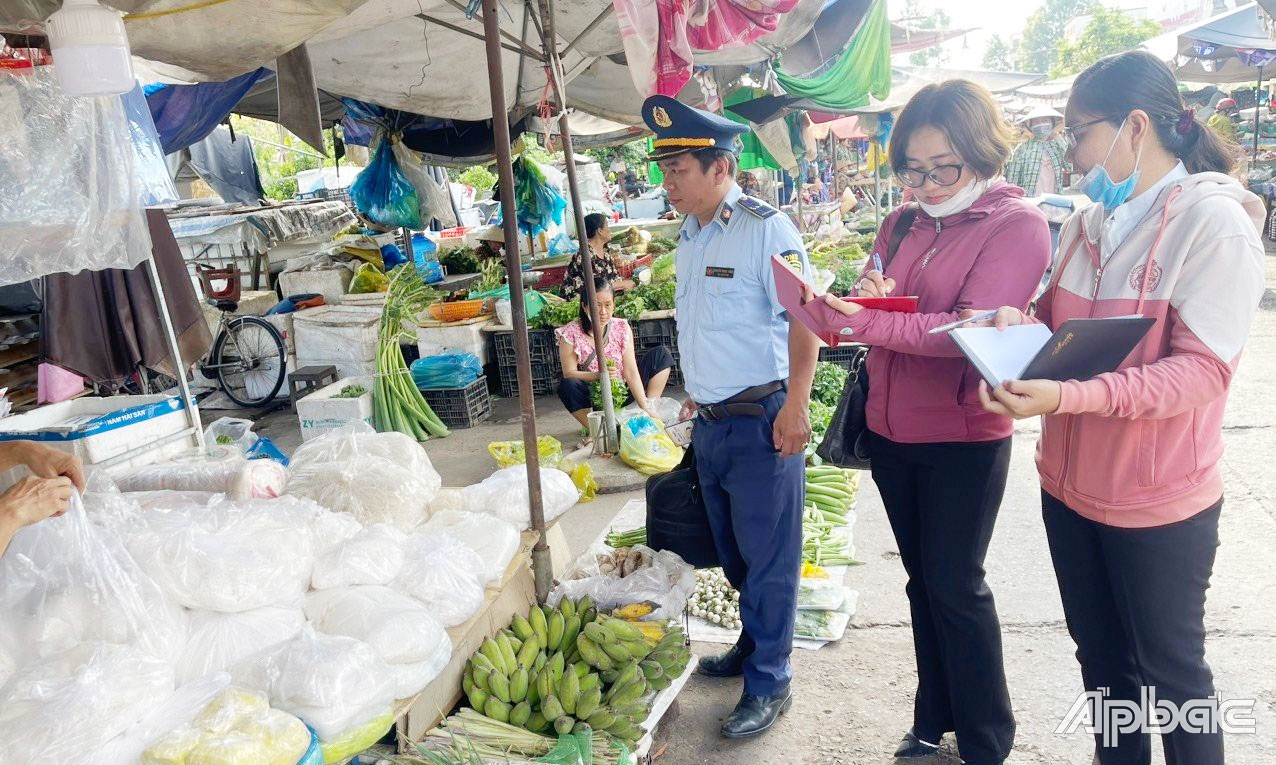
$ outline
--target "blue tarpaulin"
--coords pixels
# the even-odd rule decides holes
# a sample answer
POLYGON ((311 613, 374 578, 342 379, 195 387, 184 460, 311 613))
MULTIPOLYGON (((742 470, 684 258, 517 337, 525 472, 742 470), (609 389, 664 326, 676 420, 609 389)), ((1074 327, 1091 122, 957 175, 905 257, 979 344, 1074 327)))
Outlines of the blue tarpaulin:
POLYGON ((184 149, 208 136, 218 124, 224 121, 241 98, 260 80, 274 74, 264 67, 224 82, 187 85, 154 84, 145 86, 146 97, 165 155, 184 149))

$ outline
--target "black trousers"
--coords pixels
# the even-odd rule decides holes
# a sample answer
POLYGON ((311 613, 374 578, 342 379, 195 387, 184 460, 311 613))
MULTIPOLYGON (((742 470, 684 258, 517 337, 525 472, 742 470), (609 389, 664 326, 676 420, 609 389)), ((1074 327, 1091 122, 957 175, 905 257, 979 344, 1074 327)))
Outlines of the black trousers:
MULTIPOLYGON (((1143 687, 1154 688, 1156 698, 1182 706, 1185 701, 1206 699, 1214 693, 1213 676, 1205 660, 1204 604, 1219 541, 1218 526, 1223 500, 1189 519, 1164 526, 1132 529, 1110 526, 1086 519, 1052 496, 1042 492, 1045 527, 1070 634, 1074 640, 1086 691, 1109 690, 1105 700, 1141 703, 1143 687)), ((1167 765, 1222 765, 1225 759, 1222 732, 1198 733, 1177 730, 1161 735, 1167 765)), ((1095 736, 1102 765, 1146 765, 1152 761, 1150 735, 1144 731, 1117 734, 1114 746, 1105 746, 1102 733, 1095 736)))
POLYGON ((871 433, 870 446, 873 479, 879 488, 908 578, 906 590, 910 603, 918 675, 913 730, 922 739, 937 744, 945 732, 955 731, 961 757, 970 765, 1000 763, 1011 753, 1015 726, 1003 664, 1000 624, 983 565, 1008 476, 1011 439, 978 443, 900 444, 871 433))
MULTIPOLYGON (((591 391, 591 383, 580 379, 563 377, 558 387, 558 394, 563 404, 569 412, 592 408, 591 391)), ((650 348, 637 359, 639 375, 644 388, 655 375, 662 371, 673 367, 674 361, 672 354, 668 348, 662 345, 650 348)), ((626 398, 626 403, 632 400, 632 393, 626 398)))

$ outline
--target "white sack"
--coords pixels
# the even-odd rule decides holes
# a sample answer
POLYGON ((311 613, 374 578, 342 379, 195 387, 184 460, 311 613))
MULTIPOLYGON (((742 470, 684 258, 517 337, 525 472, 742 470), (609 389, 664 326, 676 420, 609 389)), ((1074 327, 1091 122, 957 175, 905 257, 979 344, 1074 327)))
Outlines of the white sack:
POLYGON ((484 589, 486 578, 482 559, 469 547, 449 537, 437 534, 413 533, 404 542, 405 561, 393 588, 418 600, 446 627, 456 626, 466 621, 482 607, 485 599, 484 589))
MULTIPOLYGON (((526 464, 519 464, 498 470, 478 484, 467 487, 462 491, 474 508, 511 522, 523 530, 530 529, 530 504, 527 483, 526 464)), ((579 492, 568 474, 556 469, 540 468, 544 520, 549 523, 575 505, 579 497, 579 492)))
POLYGON ((348 636, 367 643, 389 664, 423 662, 436 654, 441 643, 446 643, 450 654, 450 640, 439 621, 419 602, 388 587, 376 586, 358 586, 330 590, 314 591, 308 595, 304 613, 316 629, 326 634, 348 636))
POLYGON ((444 534, 463 543, 475 551, 483 561, 486 584, 491 585, 498 583, 504 575, 511 561, 521 546, 521 537, 518 527, 508 521, 489 514, 449 510, 437 512, 420 530, 424 533, 437 533, 444 534))
POLYGON ((305 625, 306 618, 299 603, 292 607, 269 606, 236 613, 203 610, 191 611, 189 637, 176 665, 176 679, 179 684, 195 682, 212 673, 230 670, 242 659, 295 637, 305 625))
POLYGON ((406 535, 393 526, 386 524, 376 524, 364 528, 354 537, 343 542, 316 559, 310 586, 317 590, 360 585, 387 585, 393 582, 403 564, 404 556, 402 545, 406 535))

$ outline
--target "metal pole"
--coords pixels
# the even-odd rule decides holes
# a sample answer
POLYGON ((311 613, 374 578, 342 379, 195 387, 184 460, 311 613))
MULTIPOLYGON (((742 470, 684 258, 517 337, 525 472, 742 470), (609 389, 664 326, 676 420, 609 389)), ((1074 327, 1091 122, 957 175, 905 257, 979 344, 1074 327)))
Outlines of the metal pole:
POLYGON ((803 193, 803 176, 800 163, 799 163, 795 185, 796 195, 796 216, 797 228, 800 232, 804 232, 803 209, 802 201, 803 193))
POLYGON ((554 12, 548 0, 538 0, 538 6, 542 17, 544 53, 550 64, 548 73, 560 111, 559 127, 565 158, 565 167, 577 230, 584 285, 584 297, 589 303, 593 338, 596 347, 604 426, 602 442, 607 448, 618 448, 616 441, 616 420, 609 374, 604 353, 605 343, 605 328, 600 323, 591 252, 586 238, 583 207, 577 184, 577 172, 574 161, 573 144, 566 106, 566 98, 561 79, 562 68, 555 42, 554 12))
POLYGON ((840 203, 838 185, 837 147, 838 147, 837 139, 831 128, 829 135, 830 151, 830 157, 832 168, 832 193, 831 201, 835 201, 840 203))
POLYGON ((498 0, 483 0, 483 26, 498 174, 502 190, 501 201, 506 245, 504 255, 508 274, 513 324, 522 430, 525 448, 531 526, 539 535, 532 551, 532 563, 537 601, 545 602, 552 584, 552 565, 546 538, 546 530, 539 473, 539 460, 526 312, 520 262, 509 127, 505 100, 500 41, 498 0))
POLYGON ((1259 95, 1262 86, 1263 72, 1263 67, 1260 65, 1255 94, 1254 138, 1253 143, 1253 155, 1252 162, 1256 162, 1258 153, 1260 120, 1259 95))
POLYGON ((186 411, 189 424, 193 428, 198 447, 202 450, 205 446, 201 419, 186 376, 187 370, 181 355, 179 343, 173 326, 169 309, 160 278, 153 256, 147 256, 146 262, 153 292, 155 297, 162 325, 172 360, 181 398, 186 411))
POLYGON ((882 213, 881 209, 882 205, 881 196, 880 169, 881 153, 876 153, 877 164, 872 170, 874 177, 874 199, 875 229, 880 229, 882 213))

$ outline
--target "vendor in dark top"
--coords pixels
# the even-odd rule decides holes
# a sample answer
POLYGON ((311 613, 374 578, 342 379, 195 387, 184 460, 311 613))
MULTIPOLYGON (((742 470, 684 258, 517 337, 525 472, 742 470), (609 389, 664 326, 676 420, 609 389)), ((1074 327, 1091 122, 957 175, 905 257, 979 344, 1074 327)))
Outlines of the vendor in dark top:
MULTIPOLYGON (((592 213, 585 216, 585 233, 587 248, 592 256, 593 275, 598 279, 603 279, 616 293, 635 287, 633 280, 620 278, 612 255, 607 250, 606 246, 612 237, 608 219, 600 213, 592 213)), ((569 300, 579 297, 584 298, 585 286, 582 257, 579 250, 572 258, 568 265, 563 286, 563 295, 569 300)))
POLYGON ((481 262, 490 259, 503 259, 504 231, 500 226, 488 226, 477 235, 478 243, 474 252, 475 258, 481 262))

